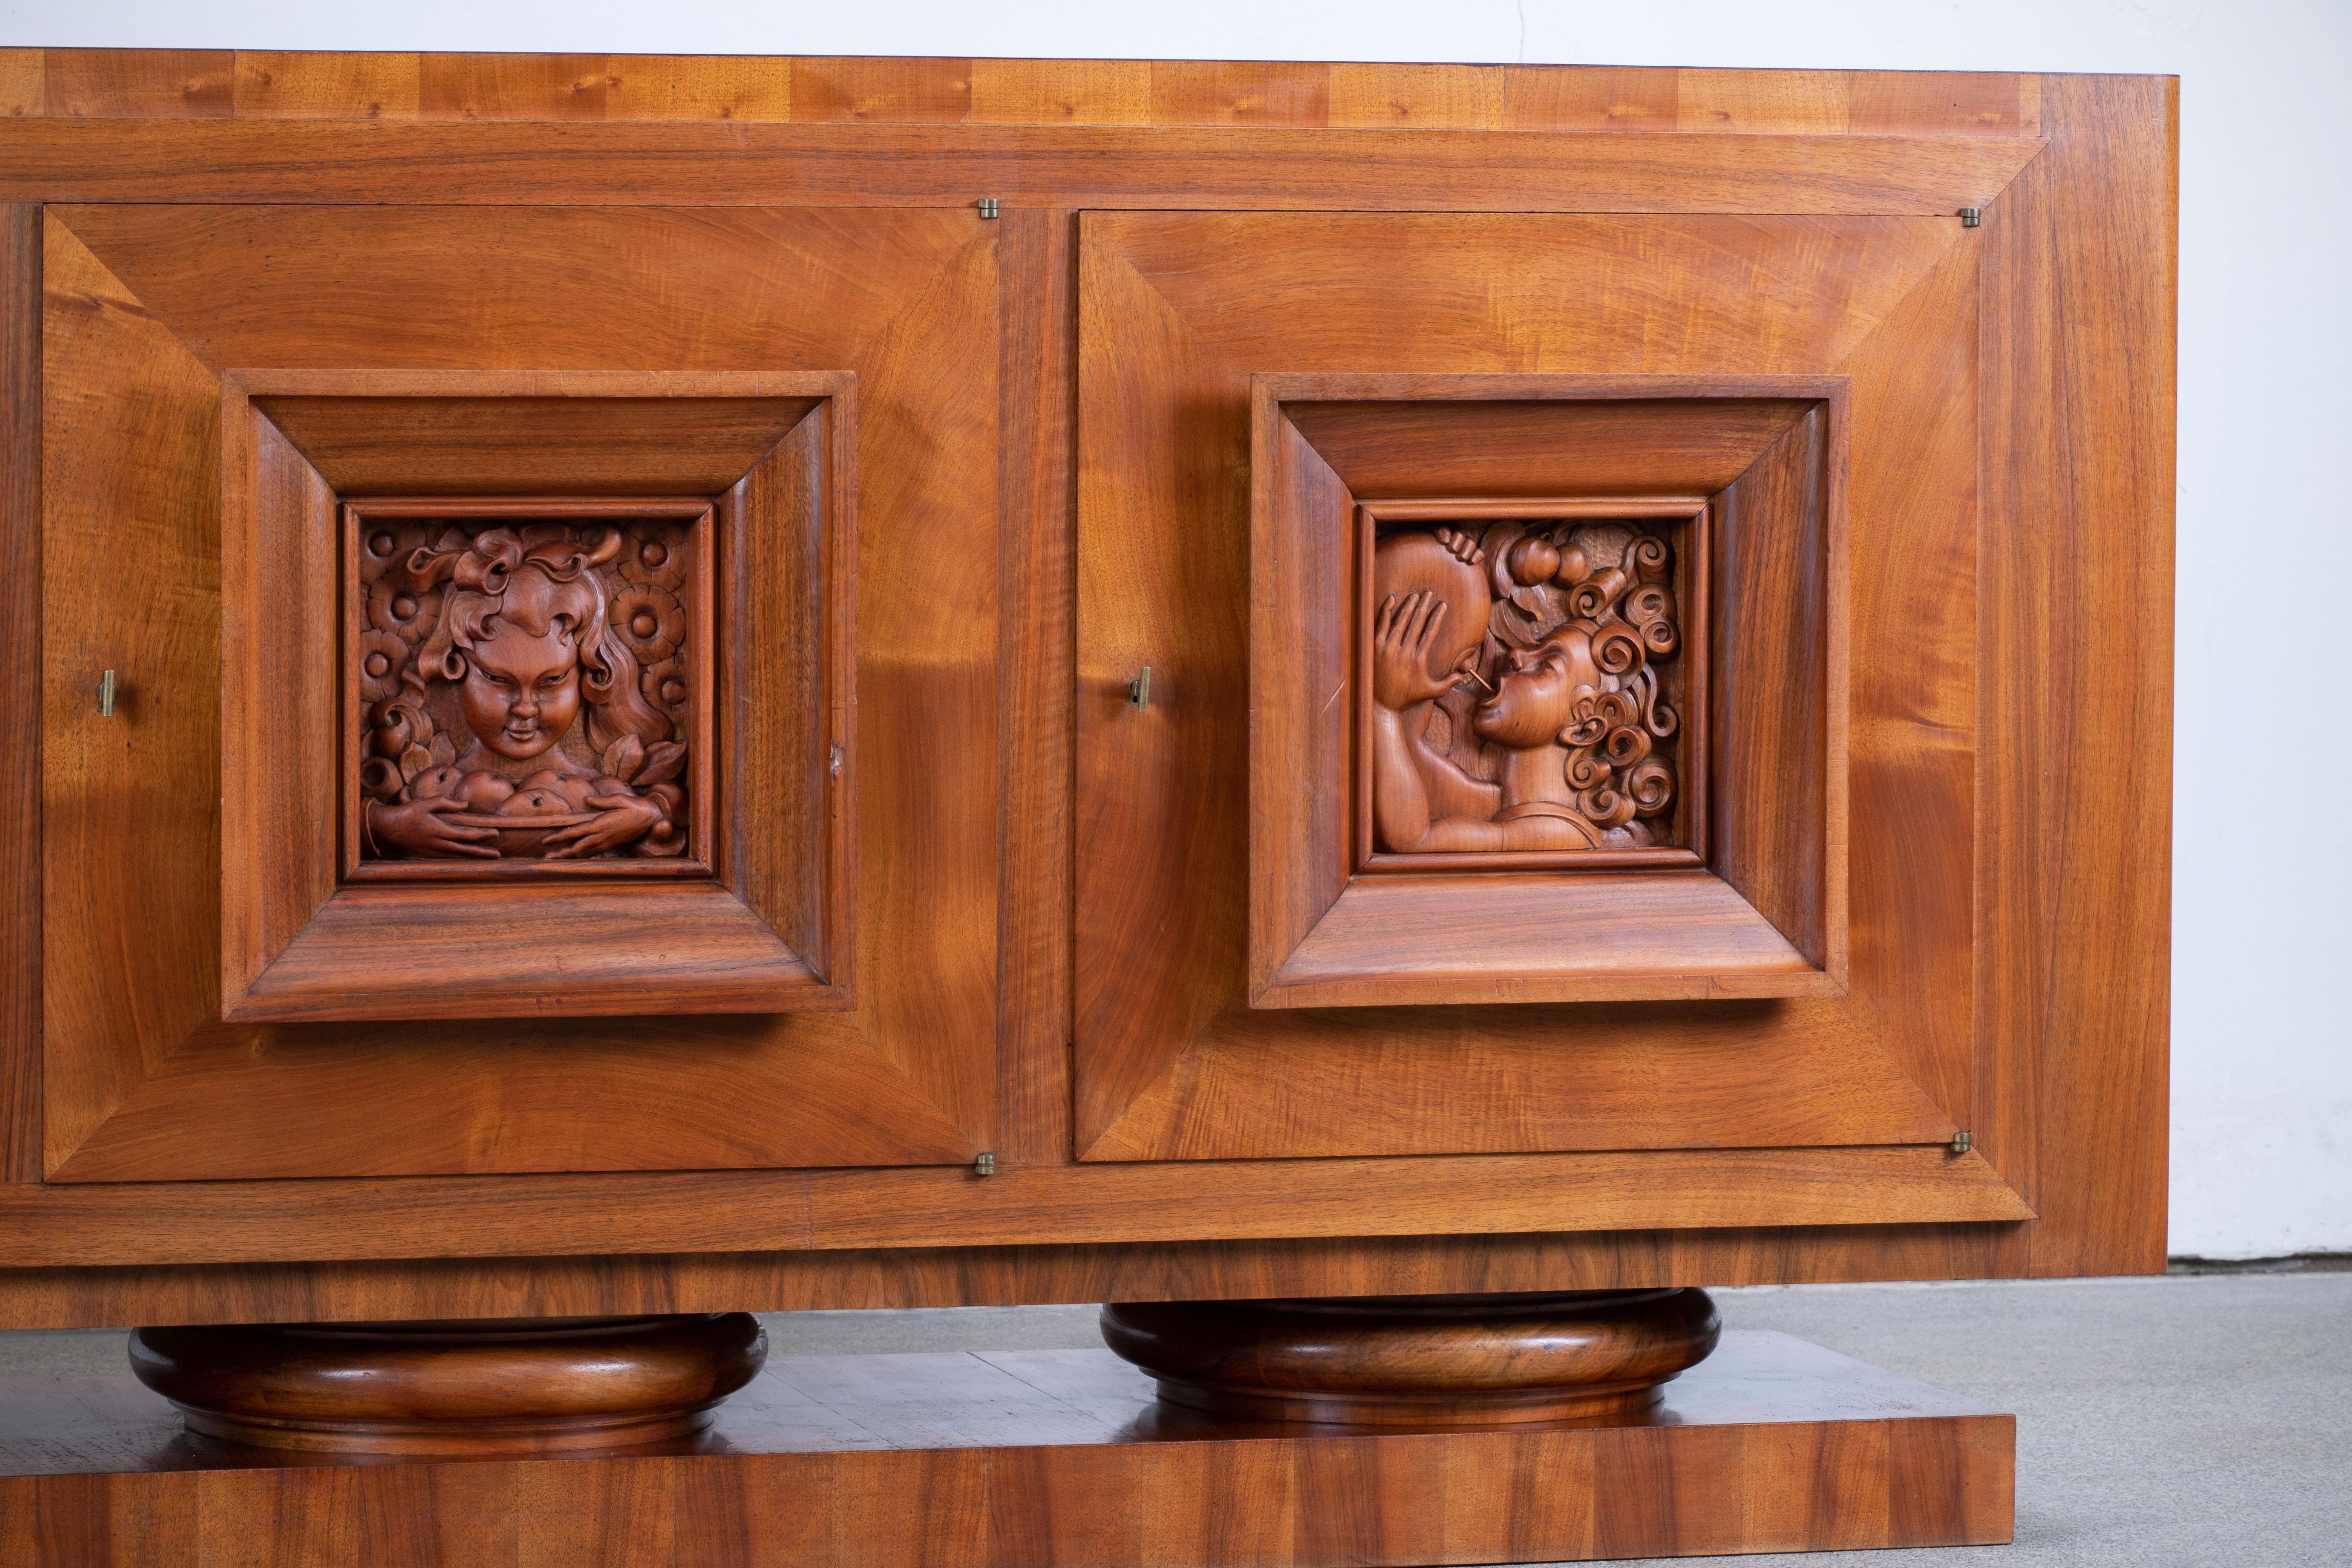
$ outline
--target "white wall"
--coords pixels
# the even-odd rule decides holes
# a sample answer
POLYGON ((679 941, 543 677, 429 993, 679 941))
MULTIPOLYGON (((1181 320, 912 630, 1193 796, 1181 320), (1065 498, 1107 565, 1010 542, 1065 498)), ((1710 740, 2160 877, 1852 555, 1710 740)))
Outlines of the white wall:
POLYGON ((2352 817, 2328 805, 2352 770, 2345 626, 2352 620, 2345 437, 2352 347, 2352 5, 2346 0, 1159 0, 1148 5, 1058 0, 432 0, 337 8, 316 0, 0 0, 0 42, 16 45, 1423 60, 2179 73, 2183 87, 2172 1252, 2223 1258, 2352 1247, 2352 1027, 2337 993, 2352 974, 2352 817))

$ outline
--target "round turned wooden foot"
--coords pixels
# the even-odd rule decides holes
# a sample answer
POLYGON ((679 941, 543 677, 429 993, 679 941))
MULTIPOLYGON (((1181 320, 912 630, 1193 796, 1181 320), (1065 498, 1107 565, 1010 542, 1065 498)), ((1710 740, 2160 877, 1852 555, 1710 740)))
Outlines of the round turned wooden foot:
POLYGON ((1110 1304, 1100 1319, 1109 1349, 1154 1375, 1162 1402, 1253 1418, 1388 1426, 1465 1426, 1585 1418, 1643 1409, 1659 1398, 1658 1386, 1704 1359, 1716 1347, 1720 1327, 1711 1300, 1699 1289, 1543 1294, 1110 1304))
POLYGON ((138 1379, 181 1407, 189 1429, 235 1442, 282 1448, 393 1454, 519 1454, 636 1445, 689 1435, 708 1425, 712 1406, 754 1377, 767 1353, 764 1331, 749 1313, 599 1318, 145 1328, 131 1335, 130 1358, 138 1379))

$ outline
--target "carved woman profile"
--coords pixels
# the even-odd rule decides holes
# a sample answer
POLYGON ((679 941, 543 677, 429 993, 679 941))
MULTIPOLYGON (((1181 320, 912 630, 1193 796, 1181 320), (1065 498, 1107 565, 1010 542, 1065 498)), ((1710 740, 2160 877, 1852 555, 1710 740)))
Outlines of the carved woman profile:
MULTIPOLYGON (((365 850, 447 858, 582 858, 624 851, 646 857, 682 853, 685 745, 671 740, 672 721, 641 691, 640 665, 624 631, 612 624, 600 568, 621 552, 622 531, 606 526, 583 542, 561 523, 452 535, 413 551, 396 567, 399 606, 425 604, 440 589, 437 620, 399 672, 397 689, 369 710, 368 757, 361 771, 365 850), (454 689, 455 704, 435 700, 436 689, 454 689)), ((369 656, 397 661, 404 648, 369 656)))
POLYGON ((1648 823, 1672 804, 1673 768, 1652 752, 1679 723, 1661 697, 1653 659, 1673 657, 1677 644, 1664 540, 1609 521, 1546 528, 1505 521, 1475 537, 1448 529, 1390 534, 1377 548, 1374 579, 1383 593, 1371 626, 1373 826, 1381 849, 1391 853, 1578 850, 1654 843, 1648 823))

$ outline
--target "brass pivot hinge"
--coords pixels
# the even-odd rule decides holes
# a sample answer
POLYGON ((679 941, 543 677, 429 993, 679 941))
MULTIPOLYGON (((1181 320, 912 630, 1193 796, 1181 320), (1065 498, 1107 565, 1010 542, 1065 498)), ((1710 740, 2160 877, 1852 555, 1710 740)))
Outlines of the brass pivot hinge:
POLYGON ((1951 1152, 1956 1155, 1969 1153, 1972 1143, 1971 1133, 1968 1131, 1963 1130, 1955 1132, 1950 1146, 1951 1152))
POLYGON ((992 1152, 982 1152, 976 1156, 973 1166, 973 1174, 980 1177, 989 1177, 996 1173, 996 1154, 992 1152))
POLYGON ((1981 226, 1981 209, 1971 207, 1963 207, 1957 212, 1963 227, 1971 229, 1981 226))
POLYGON ((103 671, 97 691, 97 711, 101 716, 111 717, 114 712, 116 698, 116 675, 112 669, 103 671))
POLYGON ((1151 681, 1151 668, 1146 665, 1138 676, 1131 679, 1127 684, 1128 699, 1130 705, 1139 710, 1149 710, 1150 703, 1151 681))
POLYGON ((998 197, 982 197, 975 202, 979 216, 982 219, 994 219, 1000 216, 1000 205, 998 197))

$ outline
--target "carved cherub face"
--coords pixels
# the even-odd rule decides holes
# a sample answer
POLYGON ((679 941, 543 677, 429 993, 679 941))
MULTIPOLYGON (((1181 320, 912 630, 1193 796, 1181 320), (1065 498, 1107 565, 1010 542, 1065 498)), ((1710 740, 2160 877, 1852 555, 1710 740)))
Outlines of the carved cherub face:
POLYGON ((1501 673, 1496 695, 1478 704, 1473 714, 1473 730, 1484 739, 1510 749, 1524 750, 1559 743, 1562 732, 1574 723, 1572 706, 1578 688, 1598 687, 1599 676, 1587 635, 1571 627, 1563 627, 1531 647, 1510 650, 1508 667, 1501 673))
POLYGON ((500 615, 467 653, 467 672, 459 689, 463 715, 483 745, 500 756, 519 763, 545 753, 572 728, 581 702, 578 652, 568 619, 558 619, 536 637, 500 615))

